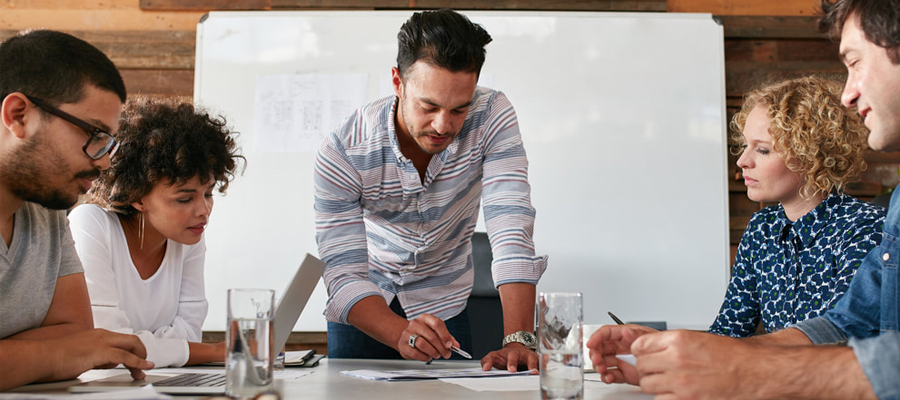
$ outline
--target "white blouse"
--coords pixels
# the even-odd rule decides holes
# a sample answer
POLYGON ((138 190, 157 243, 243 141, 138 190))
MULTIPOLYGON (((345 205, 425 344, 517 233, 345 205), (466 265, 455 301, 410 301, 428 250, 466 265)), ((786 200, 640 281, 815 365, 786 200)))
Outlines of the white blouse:
POLYGON ((189 352, 188 342, 201 342, 201 327, 208 310, 204 287, 204 260, 206 247, 204 239, 194 245, 184 245, 168 239, 164 257, 159 269, 148 279, 142 279, 132 261, 122 226, 116 214, 92 204, 77 206, 68 216, 76 249, 84 267, 84 273, 91 301, 95 327, 139 336, 147 351, 147 360, 154 362, 156 367, 181 366, 188 362, 189 352))

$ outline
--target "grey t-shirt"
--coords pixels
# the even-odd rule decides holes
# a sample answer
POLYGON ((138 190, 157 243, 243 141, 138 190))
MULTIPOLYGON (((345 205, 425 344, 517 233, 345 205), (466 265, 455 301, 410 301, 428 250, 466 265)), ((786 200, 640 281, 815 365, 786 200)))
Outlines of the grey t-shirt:
POLYGON ((34 203, 26 202, 15 214, 15 223, 12 241, 8 249, 4 240, 0 240, 0 303, 0 338, 5 338, 19 332, 39 327, 46 316, 54 294, 56 282, 59 277, 77 273, 83 273, 82 265, 77 255, 64 210, 50 210, 34 203))

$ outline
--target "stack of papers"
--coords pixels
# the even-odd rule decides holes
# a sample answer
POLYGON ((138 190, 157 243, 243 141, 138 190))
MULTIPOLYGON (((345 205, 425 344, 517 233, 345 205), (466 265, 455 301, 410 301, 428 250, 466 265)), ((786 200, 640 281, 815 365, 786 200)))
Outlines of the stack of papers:
POLYGON ((341 371, 342 375, 370 380, 387 381, 416 380, 450 378, 472 378, 525 375, 533 374, 532 371, 511 372, 504 370, 496 370, 484 371, 480 368, 457 369, 440 369, 406 370, 383 371, 371 370, 351 370, 341 371))

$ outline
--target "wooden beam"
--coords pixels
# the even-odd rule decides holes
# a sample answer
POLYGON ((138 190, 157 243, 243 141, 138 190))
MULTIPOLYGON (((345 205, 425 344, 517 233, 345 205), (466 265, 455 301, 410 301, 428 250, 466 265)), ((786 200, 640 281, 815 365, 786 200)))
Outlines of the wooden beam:
POLYGON ((531 10, 554 11, 652 11, 665 12, 667 8, 667 0, 512 0, 271 0, 273 9, 425 9, 448 8, 466 10, 531 10))
MULTIPOLYGON (((196 38, 196 31, 64 31, 92 44, 103 52, 121 69, 193 69, 194 65, 196 38)), ((0 30, 0 42, 14 35, 19 31, 13 30, 0 30)))
POLYGON ((47 10, 70 9, 124 9, 135 8, 135 0, 5 0, 0 2, 0 9, 5 7, 21 9, 43 9, 47 10))
POLYGON ((271 10, 271 0, 140 0, 139 7, 141 10, 152 11, 197 11, 220 10, 271 10))
POLYGON ((387 9, 406 9, 411 7, 415 0, 272 0, 272 8, 284 10, 311 9, 362 9, 366 10, 387 9))
POLYGON ((825 35, 818 32, 817 26, 819 18, 807 16, 737 16, 717 15, 716 17, 722 22, 725 38, 759 38, 826 39, 825 35))
POLYGON ((815 0, 668 0, 668 12, 688 12, 709 13, 721 15, 757 15, 780 16, 814 16, 817 12, 819 1, 815 0))
POLYGON ((827 74, 842 75, 846 73, 844 66, 839 62, 818 62, 792 61, 765 63, 740 61, 726 61, 725 71, 726 77, 726 96, 735 97, 740 97, 749 90, 765 82, 800 77, 812 74, 827 74))
POLYGON ((62 31, 89 30, 115 31, 138 30, 162 31, 171 30, 195 30, 198 22, 205 12, 149 12, 141 10, 136 6, 126 9, 71 9, 67 8, 57 9, 24 9, 14 8, 4 9, 0 8, 0 29, 18 30, 32 28, 44 28, 62 31))
POLYGON ((125 69, 120 71, 126 86, 129 95, 179 96, 186 97, 193 96, 194 73, 193 70, 172 70, 150 69, 125 69))
POLYGON ((840 62, 839 55, 839 43, 818 39, 789 39, 777 40, 765 39, 761 40, 749 39, 726 39, 724 45, 725 61, 748 61, 764 63, 779 61, 795 61, 840 62))
POLYGON ((494 10, 529 10, 552 11, 650 11, 665 12, 667 8, 667 0, 611 0, 607 1, 585 0, 558 0, 554 1, 540 0, 414 0, 415 7, 428 8, 477 9, 494 10))

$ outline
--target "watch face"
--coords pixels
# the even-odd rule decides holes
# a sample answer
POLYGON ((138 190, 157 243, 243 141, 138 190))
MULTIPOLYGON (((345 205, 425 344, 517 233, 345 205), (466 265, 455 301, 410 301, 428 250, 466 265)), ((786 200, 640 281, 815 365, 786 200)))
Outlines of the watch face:
POLYGON ((521 336, 525 345, 529 347, 532 347, 536 345, 536 339, 534 335, 528 332, 522 332, 521 336))

